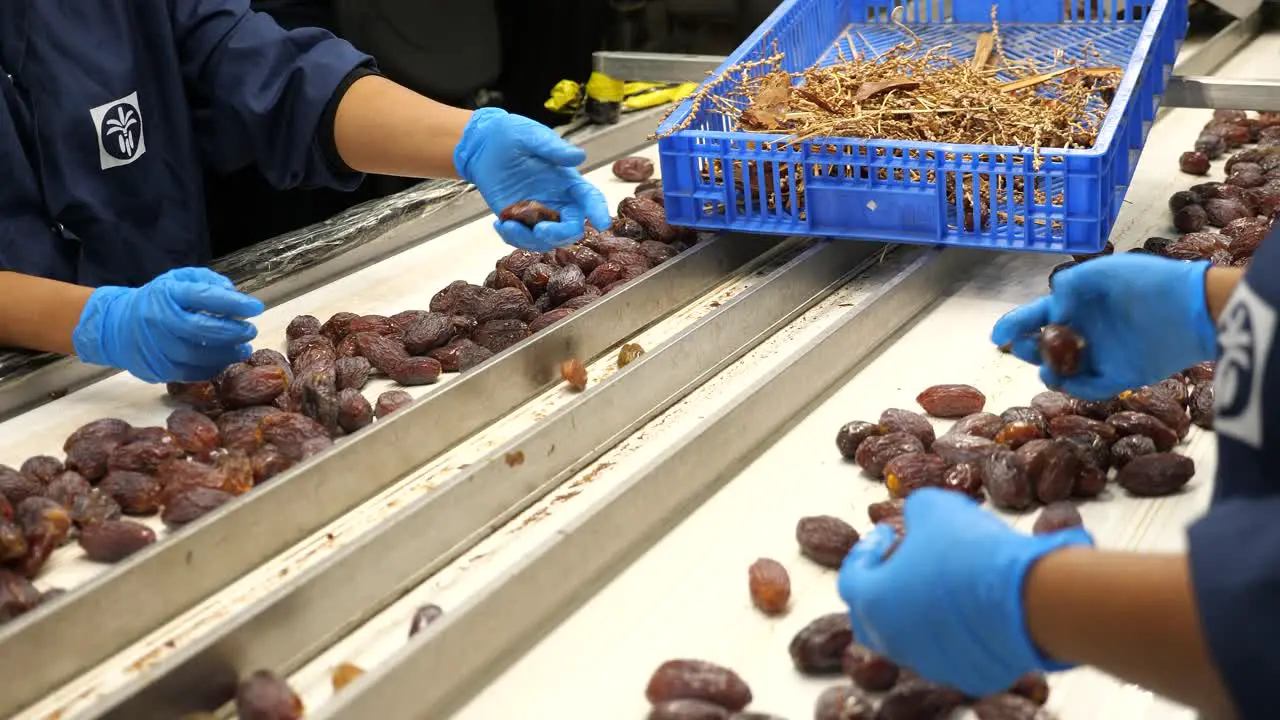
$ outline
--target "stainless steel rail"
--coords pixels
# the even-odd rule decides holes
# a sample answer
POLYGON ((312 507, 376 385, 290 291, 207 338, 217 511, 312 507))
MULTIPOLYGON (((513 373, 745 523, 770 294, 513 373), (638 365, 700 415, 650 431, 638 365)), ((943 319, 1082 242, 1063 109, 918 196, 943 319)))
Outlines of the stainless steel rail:
MULTIPOLYGON (((123 563, 57 601, 0 629, 0 668, 24 668, 22 683, 0 683, 0 716, 6 716, 36 700, 366 500, 464 438, 492 422, 551 384, 559 363, 567 357, 593 357, 657 319, 695 299, 734 270, 762 255, 782 240, 775 237, 721 237, 702 244, 558 324, 499 355, 360 433, 357 439, 336 446, 123 563), (128 612, 115 612, 110 623, 102 622, 103 608, 128 608, 128 612)), ((486 517, 467 529, 474 530, 492 518, 486 517)))
MULTIPOLYGON (((789 245, 798 256, 778 268, 762 267, 764 279, 631 365, 594 386, 529 429, 490 451, 486 456, 382 526, 360 538, 160 666, 142 674, 138 682, 96 707, 96 717, 125 720, 173 718, 183 713, 216 707, 231 697, 236 678, 246 667, 294 668, 336 640, 350 625, 368 618, 492 532, 657 413, 668 407, 833 289, 842 276, 880 254, 884 246, 871 243, 793 242, 789 245)), ((726 243, 749 242, 748 237, 724 237, 726 243)))
MULTIPOLYGON (((794 417, 963 276, 978 262, 982 252, 954 249, 943 250, 899 249, 919 256, 904 269, 884 278, 878 292, 842 312, 843 318, 812 341, 791 352, 780 368, 731 398, 649 466, 634 473, 567 527, 533 551, 514 571, 482 591, 472 602, 452 610, 389 659, 315 712, 313 717, 333 720, 446 718, 554 625, 568 615, 662 533, 680 521, 794 417)), ((672 342, 659 367, 650 366, 651 375, 695 364, 702 348, 681 338, 672 342)), ((619 378, 643 387, 640 368, 619 378)), ((749 321, 742 314, 723 320, 726 327, 749 321)))
MULTIPOLYGON (((375 239, 360 244, 332 258, 282 279, 253 294, 269 306, 279 304, 446 232, 460 225, 487 215, 489 210, 477 193, 469 192, 421 219, 397 225, 375 239)), ((6 418, 117 373, 115 369, 83 363, 73 357, 65 357, 41 368, 0 380, 0 419, 6 418)), ((660 109, 628 114, 607 132, 584 139, 580 146, 587 152, 586 168, 600 167, 644 145, 664 110, 660 109)))

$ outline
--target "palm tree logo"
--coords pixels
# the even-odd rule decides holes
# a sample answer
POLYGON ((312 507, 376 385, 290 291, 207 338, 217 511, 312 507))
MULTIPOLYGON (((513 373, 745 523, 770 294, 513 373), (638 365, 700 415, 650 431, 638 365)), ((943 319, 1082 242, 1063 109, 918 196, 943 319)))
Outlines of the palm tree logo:
POLYGON ((104 125, 104 133, 106 140, 114 136, 121 154, 127 158, 132 157, 136 149, 136 142, 134 129, 138 123, 137 113, 129 106, 122 104, 116 106, 114 114, 106 118, 104 125))

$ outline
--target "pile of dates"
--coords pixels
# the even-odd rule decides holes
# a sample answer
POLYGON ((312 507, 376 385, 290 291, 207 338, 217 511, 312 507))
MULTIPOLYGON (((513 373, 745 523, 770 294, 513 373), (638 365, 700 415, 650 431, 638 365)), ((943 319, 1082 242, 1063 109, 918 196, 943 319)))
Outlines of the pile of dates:
MULTIPOLYGON (((947 432, 936 438, 932 422, 923 414, 899 408, 886 409, 877 422, 854 421, 840 428, 836 440, 838 451, 870 475, 885 482, 892 507, 921 487, 936 487, 960 492, 980 501, 987 497, 1001 510, 1020 511, 1071 499, 1097 498, 1112 480, 1133 496, 1152 497, 1178 493, 1195 475, 1193 460, 1173 452, 1193 424, 1211 430, 1213 421, 1213 363, 1202 363, 1154 385, 1125 392, 1109 400, 1091 403, 1050 389, 1035 395, 1027 406, 1007 408, 1000 415, 985 411, 985 395, 969 385, 940 385, 926 389, 916 398, 924 411, 938 418, 959 418, 947 432)), ((873 514, 892 515, 894 511, 873 506, 873 514)))
POLYGON ((16 468, 0 465, 0 625, 60 593, 57 589, 42 594, 31 583, 57 548, 76 541, 90 560, 115 564, 156 541, 155 531, 132 518, 158 515, 169 529, 188 524, 300 462, 331 447, 337 438, 353 433, 413 401, 405 390, 388 390, 371 402, 361 393, 372 376, 380 375, 407 386, 435 383, 442 373, 463 371, 560 320, 687 249, 697 239, 693 232, 667 224, 659 180, 649 180, 618 205, 618 216, 604 232, 588 227, 581 242, 543 254, 518 249, 500 259, 482 286, 458 280, 434 295, 427 310, 409 310, 388 316, 338 312, 323 322, 309 314, 296 317, 287 326, 285 352, 261 348, 208 381, 167 384, 168 397, 185 406, 172 412, 163 427, 136 427, 116 417, 96 420, 74 431, 63 445, 64 458, 37 455, 16 468))

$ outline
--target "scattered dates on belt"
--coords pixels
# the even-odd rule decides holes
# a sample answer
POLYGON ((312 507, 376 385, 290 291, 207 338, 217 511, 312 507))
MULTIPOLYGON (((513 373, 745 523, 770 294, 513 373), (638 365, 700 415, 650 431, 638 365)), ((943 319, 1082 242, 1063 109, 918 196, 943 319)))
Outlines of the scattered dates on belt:
MULTIPOLYGON (((57 548, 74 544, 91 560, 108 564, 122 561, 157 541, 153 516, 171 530, 192 523, 293 466, 332 447, 335 441, 405 408, 414 398, 402 388, 365 396, 368 380, 380 376, 403 386, 435 384, 442 374, 465 372, 503 350, 569 316, 690 247, 697 238, 692 231, 668 225, 662 205, 638 194, 623 201, 609 229, 588 228, 579 242, 545 254, 517 249, 501 257, 481 285, 458 280, 435 293, 426 307, 386 315, 339 312, 324 320, 311 315, 296 316, 287 325, 282 351, 263 347, 208 381, 167 384, 168 399, 178 404, 162 426, 136 426, 120 418, 104 418, 82 425, 64 441, 62 457, 43 455, 27 458, 16 468, 0 464, 0 625, 61 594, 56 588, 42 594, 32 583, 57 548)), ((553 219, 532 201, 512 210, 514 219, 553 219)), ((571 386, 586 385, 578 363, 569 377, 571 386)), ((629 360, 644 352, 636 346, 627 351, 629 360)))

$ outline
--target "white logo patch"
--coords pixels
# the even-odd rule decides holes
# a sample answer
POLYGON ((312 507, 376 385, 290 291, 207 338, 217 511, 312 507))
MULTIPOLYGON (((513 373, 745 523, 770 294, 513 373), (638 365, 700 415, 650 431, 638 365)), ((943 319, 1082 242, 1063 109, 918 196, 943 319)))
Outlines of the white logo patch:
POLYGON ((1241 281, 1218 320, 1218 336, 1222 351, 1215 374, 1216 415, 1213 426, 1217 433, 1230 437, 1255 449, 1260 449, 1263 442, 1262 391, 1277 318, 1275 309, 1253 291, 1247 282, 1241 281))
POLYGON ((144 130, 136 91, 127 96, 91 109, 90 113, 98 140, 100 168, 104 170, 130 164, 146 153, 144 130))

